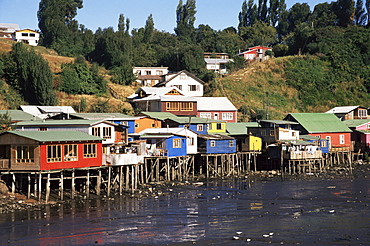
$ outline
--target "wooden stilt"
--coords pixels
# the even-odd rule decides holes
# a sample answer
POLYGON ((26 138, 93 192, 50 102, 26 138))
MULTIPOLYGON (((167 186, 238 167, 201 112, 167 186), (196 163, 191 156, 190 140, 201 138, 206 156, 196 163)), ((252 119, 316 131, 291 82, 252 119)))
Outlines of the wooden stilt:
POLYGON ((123 166, 120 166, 119 169, 120 170, 119 173, 120 176, 119 181, 119 194, 122 195, 123 189, 123 184, 124 180, 122 179, 124 179, 123 166))
POLYGON ((30 173, 28 173, 27 180, 28 185, 26 186, 28 187, 27 190, 27 198, 30 198, 31 196, 31 178, 30 173))
POLYGON ((63 201, 64 197, 63 198, 64 193, 63 195, 64 189, 64 185, 63 187, 64 179, 64 173, 62 170, 60 174, 59 185, 60 200, 63 201))
POLYGON ((96 183, 96 194, 99 196, 101 192, 101 180, 102 176, 101 173, 101 169, 98 170, 98 175, 96 183))
POLYGON ((107 192, 107 196, 109 197, 111 192, 111 182, 112 170, 112 166, 108 166, 108 178, 107 182, 108 182, 107 192))
POLYGON ((90 196, 90 171, 88 168, 87 172, 86 183, 86 197, 89 198, 90 196))
POLYGON ((40 170, 39 175, 38 179, 39 177, 38 185, 39 200, 40 202, 41 200, 42 194, 41 190, 42 192, 42 174, 40 170))
POLYGON ((72 172, 71 183, 71 191, 72 195, 71 193, 71 198, 74 199, 75 197, 76 188, 75 185, 75 171, 73 168, 72 172))
POLYGON ((47 176, 46 191, 46 195, 45 202, 48 203, 50 195, 50 172, 48 172, 47 176))

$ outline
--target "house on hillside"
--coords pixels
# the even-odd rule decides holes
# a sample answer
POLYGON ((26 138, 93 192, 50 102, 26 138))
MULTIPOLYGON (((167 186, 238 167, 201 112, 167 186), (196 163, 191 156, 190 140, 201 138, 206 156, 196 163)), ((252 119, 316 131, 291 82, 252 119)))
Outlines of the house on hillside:
POLYGON ((367 107, 359 106, 341 106, 339 107, 335 107, 326 112, 327 113, 335 114, 337 117, 343 121, 345 120, 364 119, 370 119, 370 115, 368 113, 369 109, 367 107))
POLYGON ((270 56, 265 52, 270 51, 272 51, 272 48, 267 47, 263 46, 257 46, 249 48, 247 50, 243 51, 238 51, 240 52, 236 55, 238 56, 242 56, 245 60, 250 61, 264 61, 270 58, 270 56))
POLYGON ((176 115, 166 112, 142 112, 136 115, 139 119, 135 121, 135 133, 137 133, 149 128, 162 128, 164 120, 168 118, 177 117, 176 115))
POLYGON ((137 108, 143 111, 150 112, 166 112, 171 113, 177 115, 196 116, 197 112, 197 102, 196 97, 192 97, 184 96, 181 90, 176 87, 141 87, 132 95, 128 97, 128 100, 137 108))
POLYGON ((193 74, 192 74, 185 70, 183 70, 176 73, 171 73, 164 76, 163 75, 164 80, 154 86, 157 87, 176 87, 181 91, 184 96, 195 97, 199 97, 203 96, 203 90, 204 82, 198 78, 193 74))
POLYGON ((101 166, 102 164, 102 138, 90 135, 82 132, 74 131, 9 131, 0 134, 0 170, 25 171, 35 171, 54 170, 101 166))
POLYGON ((24 30, 19 30, 15 31, 12 35, 12 40, 19 42, 22 42, 29 45, 33 46, 37 46, 40 37, 40 33, 36 31, 29 29, 22 29, 24 30))
POLYGON ((13 33, 14 33, 18 30, 20 30, 19 26, 20 25, 16 24, 0 23, 0 38, 5 39, 11 40, 13 39, 12 37, 13 33))
POLYGON ((229 59, 229 55, 226 53, 204 53, 204 59, 206 63, 206 66, 207 70, 210 70, 222 75, 228 74, 227 67, 226 69, 226 64, 230 62, 233 62, 233 59, 229 59))
POLYGON ((284 120, 296 122, 299 124, 295 125, 292 125, 292 128, 299 131, 301 135, 309 135, 329 140, 329 149, 331 152, 336 151, 352 151, 351 136, 351 131, 336 115, 328 113, 292 113, 285 116, 284 120))
POLYGON ((227 97, 195 97, 197 105, 197 112, 196 116, 198 117, 224 121, 229 122, 237 122, 237 108, 231 103, 227 97))
POLYGON ((144 86, 154 86, 163 80, 161 76, 168 74, 168 67, 134 67, 133 70, 133 74, 137 77, 136 82, 144 86))

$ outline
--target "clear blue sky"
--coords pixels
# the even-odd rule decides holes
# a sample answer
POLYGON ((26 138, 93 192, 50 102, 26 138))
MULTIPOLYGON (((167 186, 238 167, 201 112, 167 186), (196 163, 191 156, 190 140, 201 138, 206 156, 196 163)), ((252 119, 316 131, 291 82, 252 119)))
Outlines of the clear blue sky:
MULTIPOLYGON (((121 14, 130 19, 130 29, 144 27, 148 16, 152 13, 154 21, 155 29, 162 30, 173 33, 176 25, 176 17, 175 13, 179 0, 83 0, 83 9, 79 9, 75 18, 78 22, 94 32, 99 27, 103 28, 112 27, 116 30, 119 16, 121 14)), ((244 0, 196 0, 196 17, 195 28, 200 24, 208 24, 212 29, 221 30, 231 26, 238 27, 238 14, 241 10, 241 6, 244 0)), ((18 24, 21 29, 38 29, 37 13, 40 0, 0 0, 0 23, 5 23, 18 24)), ((327 1, 313 0, 299 2, 302 3, 307 2, 312 10, 315 5, 327 1)), ((290 0, 286 0, 287 8, 290 8, 296 1, 290 0)), ((184 4, 187 1, 183 0, 184 4)))

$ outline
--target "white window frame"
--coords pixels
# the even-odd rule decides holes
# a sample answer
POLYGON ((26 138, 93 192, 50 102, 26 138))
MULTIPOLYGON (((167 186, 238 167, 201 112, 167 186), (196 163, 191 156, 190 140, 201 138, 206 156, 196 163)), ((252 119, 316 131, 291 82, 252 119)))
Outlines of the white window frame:
POLYGON ((227 112, 229 113, 222 113, 222 120, 233 120, 233 113, 227 112))
POLYGON ((339 140, 340 144, 345 144, 345 135, 341 134, 343 135, 339 135, 339 140))

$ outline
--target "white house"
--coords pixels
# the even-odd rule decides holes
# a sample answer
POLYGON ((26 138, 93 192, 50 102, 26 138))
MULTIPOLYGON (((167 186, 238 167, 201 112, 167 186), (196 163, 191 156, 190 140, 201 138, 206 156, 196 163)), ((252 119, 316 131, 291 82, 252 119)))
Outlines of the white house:
POLYGON ((204 82, 198 78, 194 75, 185 70, 183 70, 176 73, 163 76, 164 80, 161 82, 155 85, 155 87, 176 87, 186 96, 195 97, 199 97, 203 96, 203 90, 204 82))
POLYGON ((0 38, 7 39, 11 40, 12 39, 12 35, 15 31, 20 30, 20 29, 18 24, 14 24, 0 23, 0 38))
POLYGON ((12 35, 12 38, 14 41, 21 42, 34 46, 37 46, 38 44, 39 39, 40 35, 38 32, 30 29, 22 29, 24 30, 19 30, 15 31, 12 35))
POLYGON ((231 103, 227 97, 194 97, 197 101, 197 117, 213 119, 218 120, 222 120, 228 122, 237 122, 237 108, 231 103))
POLYGON ((166 74, 168 74, 168 67, 133 67, 133 72, 137 78, 136 82, 141 84, 144 86, 153 86, 162 81, 162 76, 166 74))

